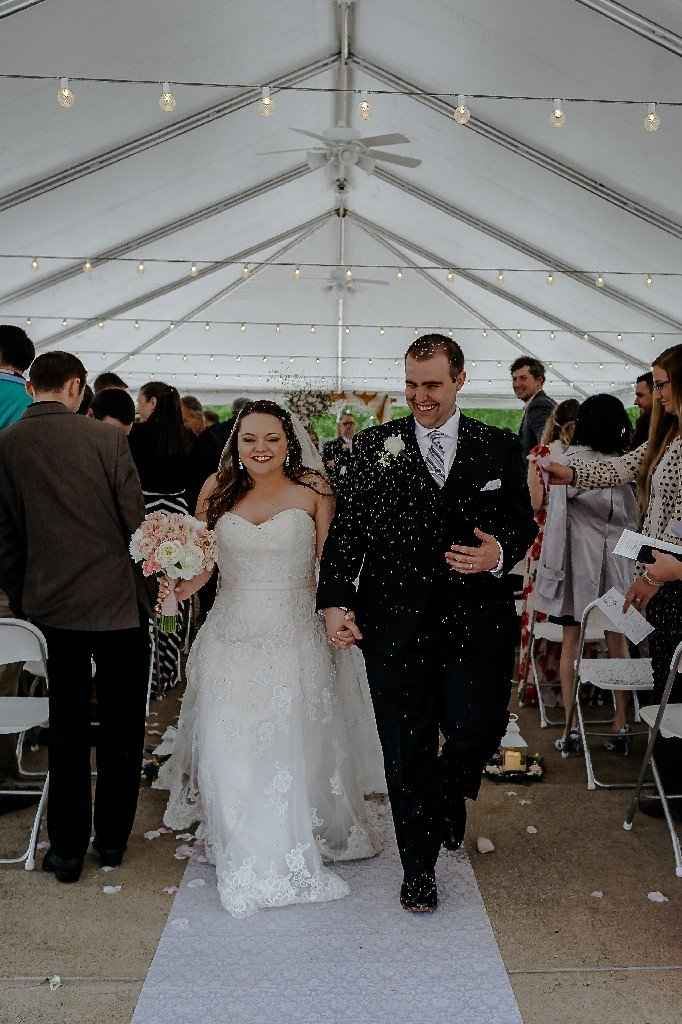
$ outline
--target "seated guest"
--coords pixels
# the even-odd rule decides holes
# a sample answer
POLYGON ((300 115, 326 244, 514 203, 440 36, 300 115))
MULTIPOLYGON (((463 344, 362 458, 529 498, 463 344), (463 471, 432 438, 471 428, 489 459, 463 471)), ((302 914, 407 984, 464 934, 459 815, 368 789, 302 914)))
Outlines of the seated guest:
POLYGON ((202 404, 195 396, 189 395, 181 397, 181 405, 183 422, 185 426, 193 435, 197 436, 203 432, 206 428, 206 424, 204 416, 202 404))
POLYGON ((355 418, 351 412, 345 411, 340 414, 337 421, 337 439, 328 442, 323 446, 321 454, 327 475, 335 491, 338 491, 341 484, 351 465, 353 446, 353 438, 356 431, 355 418))
POLYGON ((116 388, 128 391, 128 386, 122 378, 115 373, 110 371, 105 371, 96 378, 93 385, 95 394, 97 394, 101 391, 110 388, 116 388))
POLYGON ((128 392, 118 388, 109 388, 101 391, 94 397, 88 415, 95 419, 116 427, 128 436, 134 423, 136 411, 134 402, 128 392))
POLYGON ((650 371, 639 376, 636 381, 634 402, 640 411, 633 434, 630 449, 635 450, 648 440, 654 397, 653 373, 650 371))
POLYGON ((136 812, 143 747, 148 672, 147 639, 140 622, 135 579, 128 549, 130 536, 144 517, 143 492, 123 434, 88 417, 74 415, 82 400, 86 371, 79 359, 69 353, 53 351, 40 355, 30 367, 29 386, 34 402, 19 421, 0 434, 0 584, 7 592, 13 611, 31 620, 47 637, 50 705, 48 831, 51 844, 42 866, 63 882, 78 881, 92 830, 90 743, 91 658, 98 662, 96 685, 100 722, 97 755, 98 774, 94 812, 94 844, 103 866, 121 863, 136 812))
POLYGON ((213 410, 208 408, 203 408, 203 414, 207 429, 214 426, 220 422, 220 419, 217 413, 213 410))
MULTIPOLYGON (((624 528, 636 531, 639 518, 637 502, 632 488, 626 484, 593 491, 582 491, 572 488, 551 488, 544 538, 536 580, 533 605, 563 626, 560 674, 564 708, 569 709, 572 696, 574 665, 578 652, 580 620, 587 605, 614 586, 624 595, 632 582, 632 563, 611 553, 624 528)), ((613 395, 601 394, 588 397, 578 408, 572 443, 564 455, 569 465, 574 457, 584 464, 603 460, 604 456, 621 456, 629 447, 631 432, 630 422, 622 402, 613 395)), ((630 743, 627 719, 627 692, 616 691, 616 712, 612 728, 614 735, 606 749, 627 753, 630 743)), ((628 657, 625 637, 607 629, 606 637, 610 657, 628 657)), ((567 753, 581 753, 578 730, 573 728, 565 742, 557 740, 558 748, 567 753)))
POLYGON ((35 349, 31 340, 21 328, 13 325, 0 325, 0 430, 17 421, 32 402, 31 396, 27 393, 25 374, 35 357, 35 349))

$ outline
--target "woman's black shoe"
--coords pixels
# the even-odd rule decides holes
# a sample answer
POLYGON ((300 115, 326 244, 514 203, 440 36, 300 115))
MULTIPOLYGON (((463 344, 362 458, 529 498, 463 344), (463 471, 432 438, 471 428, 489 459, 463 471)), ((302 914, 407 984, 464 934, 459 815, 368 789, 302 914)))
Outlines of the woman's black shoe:
POLYGON ((54 873, 57 880, 63 883, 73 883, 78 881, 82 871, 83 861, 77 858, 60 858, 49 848, 44 856, 42 864, 42 870, 46 872, 54 873))
POLYGON ((410 879, 405 879, 401 887, 400 900, 402 906, 405 910, 415 913, 427 913, 435 911, 437 904, 437 891, 434 873, 423 873, 410 879))

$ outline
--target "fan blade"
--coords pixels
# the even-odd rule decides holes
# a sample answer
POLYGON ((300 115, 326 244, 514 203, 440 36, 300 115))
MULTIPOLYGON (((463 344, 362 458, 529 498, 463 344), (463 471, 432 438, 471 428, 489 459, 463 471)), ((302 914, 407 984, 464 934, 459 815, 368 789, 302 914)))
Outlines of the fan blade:
POLYGON ((269 151, 261 151, 256 155, 268 155, 281 154, 296 153, 307 152, 307 148, 302 148, 288 149, 269 151))
POLYGON ((387 162, 407 167, 417 167, 423 162, 419 159, 392 154, 387 153, 385 154, 377 150, 368 150, 365 155, 369 156, 372 160, 387 162))
POLYGON ((410 143, 410 139, 404 135, 399 133, 391 133, 377 136, 362 137, 358 140, 364 145, 369 147, 380 146, 387 146, 410 143))
POLYGON ((329 140, 322 135, 307 130, 292 128, 290 130, 311 138, 315 139, 321 142, 326 146, 329 145, 329 140))
POLYGON ((383 280, 367 278, 357 277, 353 277, 353 283, 387 286, 389 285, 389 282, 383 280))

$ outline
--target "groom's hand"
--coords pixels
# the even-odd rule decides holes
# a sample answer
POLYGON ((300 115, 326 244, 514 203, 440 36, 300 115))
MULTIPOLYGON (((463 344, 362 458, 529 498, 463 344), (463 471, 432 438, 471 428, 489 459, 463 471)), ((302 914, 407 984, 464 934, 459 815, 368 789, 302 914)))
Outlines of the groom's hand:
POLYGON ((475 547, 460 545, 452 545, 450 551, 446 552, 445 557, 451 570, 464 574, 473 574, 495 570, 500 561, 501 548, 497 540, 492 536, 476 528, 473 533, 481 542, 479 546, 475 547))
POLYGON ((329 643, 337 649, 345 649, 354 645, 357 641, 362 640, 362 634, 354 619, 354 613, 340 608, 326 608, 324 613, 327 636, 329 643))

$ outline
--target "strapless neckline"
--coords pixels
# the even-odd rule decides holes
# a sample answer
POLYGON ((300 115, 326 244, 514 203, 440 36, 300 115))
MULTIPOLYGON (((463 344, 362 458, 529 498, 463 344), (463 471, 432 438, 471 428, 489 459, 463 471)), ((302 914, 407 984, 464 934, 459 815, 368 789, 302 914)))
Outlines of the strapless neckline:
POLYGON ((282 510, 261 523, 254 523, 235 512, 231 511, 227 511, 224 515, 238 520, 255 529, 260 529, 273 523, 282 516, 288 513, 300 512, 305 516, 310 524, 315 525, 313 518, 304 509, 296 507, 286 509, 282 510))

